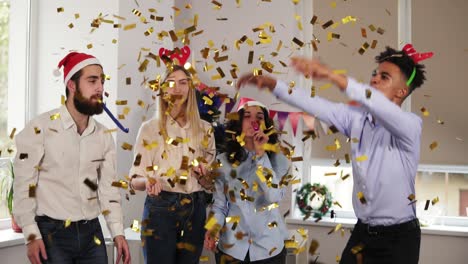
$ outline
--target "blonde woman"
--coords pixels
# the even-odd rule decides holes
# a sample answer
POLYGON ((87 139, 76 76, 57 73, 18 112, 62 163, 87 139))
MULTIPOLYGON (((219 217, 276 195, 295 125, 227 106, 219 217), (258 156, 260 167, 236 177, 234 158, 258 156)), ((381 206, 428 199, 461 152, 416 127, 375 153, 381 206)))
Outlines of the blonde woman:
POLYGON ((134 153, 135 161, 130 172, 132 179, 129 184, 131 188, 147 192, 142 221, 142 232, 143 250, 146 263, 198 263, 203 248, 206 211, 205 190, 212 190, 213 182, 206 176, 208 165, 215 159, 215 146, 213 134, 210 124, 200 119, 196 99, 195 90, 193 86, 190 73, 181 66, 173 65, 169 71, 161 87, 159 117, 153 119, 146 122, 141 126, 137 139, 134 153))

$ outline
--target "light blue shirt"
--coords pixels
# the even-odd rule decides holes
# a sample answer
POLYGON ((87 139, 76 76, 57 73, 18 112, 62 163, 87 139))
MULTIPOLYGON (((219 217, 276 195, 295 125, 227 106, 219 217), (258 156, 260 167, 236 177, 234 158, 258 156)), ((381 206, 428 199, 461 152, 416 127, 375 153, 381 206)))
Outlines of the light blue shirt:
POLYGON ((282 100, 315 116, 329 125, 333 125, 342 133, 352 139, 358 139, 357 143, 351 143, 353 177, 354 181, 353 190, 353 206, 356 216, 365 223, 372 225, 391 225, 405 222, 416 218, 415 203, 410 203, 409 196, 415 193, 415 178, 420 155, 420 140, 422 128, 422 119, 413 113, 404 111, 397 105, 389 100, 379 91, 368 85, 360 83, 349 77, 346 92, 349 98, 358 102, 362 106, 352 106, 340 103, 335 103, 316 96, 312 98, 308 92, 303 89, 296 89, 288 95, 288 85, 278 80, 274 94, 282 100), (358 198, 359 191, 364 194, 366 203, 362 203, 358 198), (372 93, 368 100, 365 93, 368 88, 372 93), (356 157, 368 157, 363 161, 357 161, 356 157))
POLYGON ((279 203, 285 194, 284 186, 276 188, 268 187, 266 183, 261 181, 256 173, 258 164, 273 171, 272 184, 278 184, 283 176, 289 172, 289 161, 283 154, 273 154, 271 161, 267 154, 254 160, 254 153, 249 151, 247 159, 236 168, 236 177, 230 176, 233 168, 227 159, 225 153, 219 154, 217 158, 224 165, 217 170, 221 173, 215 180, 214 204, 212 210, 217 221, 225 230, 220 233, 219 247, 221 251, 239 260, 244 260, 248 252, 251 261, 263 260, 278 255, 284 247, 284 241, 288 235, 283 218, 278 207, 267 209, 265 208, 274 203, 279 203), (226 222, 226 217, 239 217, 240 221, 233 231, 234 222, 226 222), (241 190, 249 197, 253 197, 253 201, 242 199, 241 190), (255 192, 254 181, 258 186, 255 192), (236 237, 236 235, 243 234, 242 238, 236 237), (235 202, 230 196, 235 195, 235 202))

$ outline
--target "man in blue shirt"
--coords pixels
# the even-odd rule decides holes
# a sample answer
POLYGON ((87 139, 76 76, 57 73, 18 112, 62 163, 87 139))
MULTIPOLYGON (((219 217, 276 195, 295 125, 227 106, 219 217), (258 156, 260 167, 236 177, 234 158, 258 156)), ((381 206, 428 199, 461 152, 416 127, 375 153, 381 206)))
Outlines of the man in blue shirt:
POLYGON ((346 247, 343 252, 340 263, 385 263, 404 263, 411 264, 418 263, 421 233, 416 214, 415 203, 411 202, 415 194, 415 177, 420 155, 420 141, 422 126, 422 119, 413 113, 403 111, 400 106, 410 93, 424 83, 424 66, 417 63, 433 54, 417 54, 410 46, 412 52, 405 46, 404 52, 388 48, 375 58, 379 66, 374 71, 369 85, 359 83, 352 78, 335 73, 328 67, 316 60, 304 58, 293 58, 291 64, 295 70, 315 80, 327 80, 333 83, 357 104, 350 105, 332 102, 316 96, 311 98, 307 90, 295 89, 290 95, 288 85, 269 76, 248 74, 239 79, 237 86, 254 85, 260 88, 267 88, 282 100, 315 116, 350 138, 359 140, 351 142, 354 184, 353 189, 353 207, 358 220, 346 247))

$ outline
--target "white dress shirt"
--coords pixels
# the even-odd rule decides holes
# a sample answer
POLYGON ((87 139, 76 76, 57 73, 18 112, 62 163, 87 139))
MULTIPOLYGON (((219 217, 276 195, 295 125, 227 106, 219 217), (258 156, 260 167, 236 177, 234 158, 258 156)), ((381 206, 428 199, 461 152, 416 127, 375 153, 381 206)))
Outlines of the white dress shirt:
POLYGON ((35 234, 35 239, 42 238, 34 218, 38 215, 45 215, 54 219, 75 221, 95 219, 101 212, 106 211, 105 218, 112 237, 124 235, 120 193, 118 188, 111 186, 112 182, 117 180, 115 161, 116 157, 115 144, 112 136, 102 124, 89 117, 88 125, 82 135, 78 134, 76 125, 65 105, 59 108, 45 113, 30 122, 16 137, 17 154, 14 163, 15 180, 14 185, 14 218, 22 228, 26 240, 35 234), (98 190, 92 190, 88 185, 84 183, 86 179, 95 184, 98 190), (30 186, 35 186, 35 195, 30 196, 30 186))

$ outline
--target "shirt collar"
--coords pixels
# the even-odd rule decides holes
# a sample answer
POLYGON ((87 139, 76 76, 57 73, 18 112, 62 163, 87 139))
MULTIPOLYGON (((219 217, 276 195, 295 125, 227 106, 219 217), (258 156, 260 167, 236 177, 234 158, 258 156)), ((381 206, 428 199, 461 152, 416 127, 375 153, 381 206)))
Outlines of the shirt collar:
MULTIPOLYGON (((62 122, 63 128, 66 130, 76 126, 75 122, 72 117, 67 108, 66 105, 62 105, 59 110, 60 116, 60 118, 62 122)), ((88 121, 88 125, 82 135, 87 135, 91 133, 95 130, 96 124, 94 120, 95 119, 90 116, 89 115, 88 121)))
POLYGON ((167 122, 170 126, 174 127, 178 127, 183 129, 187 129, 190 128, 190 121, 189 123, 188 119, 186 123, 182 128, 172 116, 168 115, 168 119, 167 121, 169 122, 167 122))

